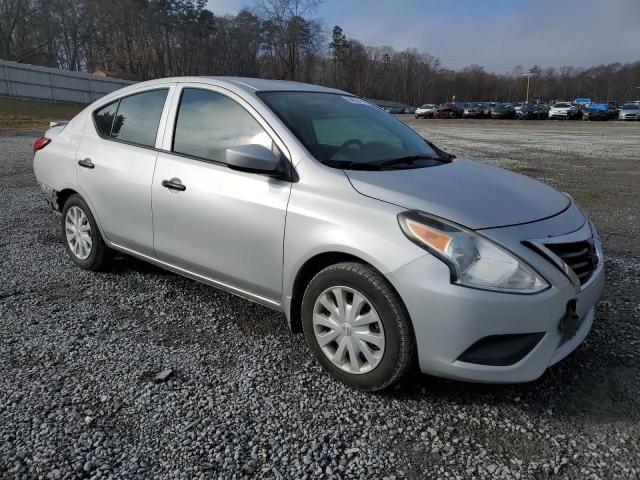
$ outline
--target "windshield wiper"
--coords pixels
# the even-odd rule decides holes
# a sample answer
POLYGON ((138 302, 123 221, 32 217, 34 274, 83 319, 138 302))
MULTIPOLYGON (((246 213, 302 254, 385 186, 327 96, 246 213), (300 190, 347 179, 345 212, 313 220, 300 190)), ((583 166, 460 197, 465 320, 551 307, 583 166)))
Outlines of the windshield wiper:
POLYGON ((375 171, 381 169, 380 165, 375 164, 367 163, 354 162, 345 160, 325 160, 321 162, 326 165, 331 167, 349 170, 364 170, 375 171))
POLYGON ((430 160, 441 164, 442 160, 437 157, 425 155, 411 155, 397 158, 385 161, 377 165, 383 168, 392 166, 401 165, 407 165, 414 166, 418 160, 430 160))

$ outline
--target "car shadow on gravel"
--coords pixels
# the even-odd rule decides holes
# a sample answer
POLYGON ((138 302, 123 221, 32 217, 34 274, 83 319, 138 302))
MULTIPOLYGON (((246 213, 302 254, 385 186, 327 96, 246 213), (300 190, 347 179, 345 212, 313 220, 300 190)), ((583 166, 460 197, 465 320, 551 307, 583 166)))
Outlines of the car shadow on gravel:
POLYGON ((591 424, 607 424, 619 422, 640 421, 640 403, 638 395, 640 388, 640 379, 635 366, 622 364, 618 358, 605 352, 599 352, 597 364, 593 359, 594 354, 592 346, 582 346, 562 362, 549 368, 539 379, 528 383, 516 384, 484 384, 449 380, 422 374, 415 370, 397 389, 381 394, 394 399, 456 404, 461 405, 509 407, 531 415, 552 415, 561 420, 591 424))

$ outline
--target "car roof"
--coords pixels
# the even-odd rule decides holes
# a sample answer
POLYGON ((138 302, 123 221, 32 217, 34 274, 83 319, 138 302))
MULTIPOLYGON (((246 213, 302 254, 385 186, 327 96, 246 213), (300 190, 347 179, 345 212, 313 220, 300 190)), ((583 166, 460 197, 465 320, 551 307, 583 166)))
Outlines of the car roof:
POLYGON ((158 79, 135 84, 136 87, 142 87, 167 84, 168 83, 197 83, 208 84, 225 87, 235 91, 239 90, 250 93, 254 93, 260 91, 296 91, 315 92, 336 93, 352 95, 341 90, 306 83, 282 80, 274 80, 244 77, 212 76, 187 76, 183 77, 174 77, 158 79))

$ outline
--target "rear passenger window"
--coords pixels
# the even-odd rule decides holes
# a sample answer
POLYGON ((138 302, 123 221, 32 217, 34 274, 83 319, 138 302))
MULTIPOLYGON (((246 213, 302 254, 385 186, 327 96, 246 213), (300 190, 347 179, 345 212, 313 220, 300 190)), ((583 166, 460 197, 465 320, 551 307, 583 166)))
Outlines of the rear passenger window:
POLYGON ((145 146, 151 147, 155 146, 156 136, 168 89, 160 89, 146 92, 121 98, 110 136, 119 140, 145 146))
POLYGON ((238 103, 223 95, 207 90, 187 88, 183 90, 175 128, 173 152, 220 162, 226 162, 226 149, 247 144, 258 144, 272 150, 272 140, 256 120, 242 107, 238 103))
POLYGON ((118 105, 118 100, 105 106, 94 112, 95 124, 99 134, 103 136, 108 136, 110 135, 114 117, 116 113, 118 105))

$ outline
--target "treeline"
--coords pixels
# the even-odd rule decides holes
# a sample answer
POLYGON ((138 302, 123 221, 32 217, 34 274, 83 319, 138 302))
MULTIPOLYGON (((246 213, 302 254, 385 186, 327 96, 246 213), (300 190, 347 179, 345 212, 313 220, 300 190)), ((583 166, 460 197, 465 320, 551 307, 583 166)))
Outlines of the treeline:
MULTIPOLYGON (((526 87, 523 68, 517 65, 509 75, 486 72, 481 66, 473 65, 456 71, 443 68, 439 59, 415 49, 397 51, 390 47, 367 46, 345 34, 338 25, 328 30, 314 16, 319 0, 255 0, 252 10, 242 10, 236 15, 217 16, 206 8, 206 0, 0 0, 0 58, 72 70, 93 72, 98 69, 123 78, 142 80, 159 77, 189 75, 233 75, 295 80, 337 87, 364 97, 393 100, 415 105, 427 102, 445 102, 455 96, 457 100, 515 100, 524 98, 526 87)), ((570 67, 544 69, 534 65, 530 88, 530 98, 555 99, 571 99, 582 96, 619 101, 640 97, 640 62, 629 64, 614 63, 586 69, 570 67)))

